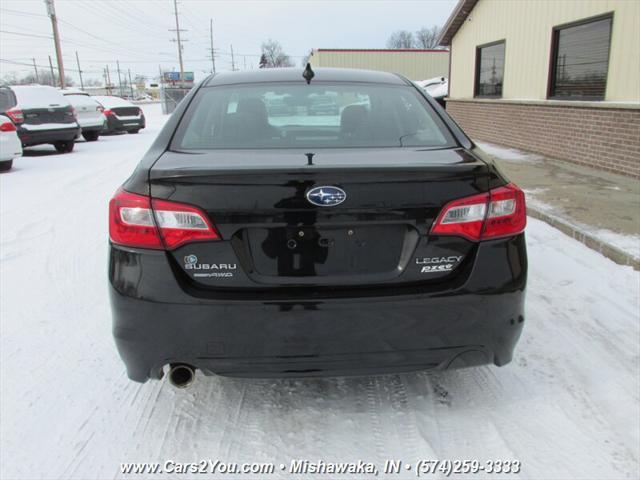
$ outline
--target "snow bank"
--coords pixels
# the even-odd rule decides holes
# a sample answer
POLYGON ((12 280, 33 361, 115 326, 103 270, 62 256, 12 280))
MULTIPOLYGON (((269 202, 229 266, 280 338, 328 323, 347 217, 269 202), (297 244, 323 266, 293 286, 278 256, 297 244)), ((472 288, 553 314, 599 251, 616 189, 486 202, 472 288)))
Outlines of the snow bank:
POLYGON ((448 79, 445 77, 435 77, 430 79, 418 81, 414 82, 424 89, 434 98, 445 98, 448 94, 448 79))
POLYGON ((474 143, 487 153, 501 160, 528 162, 540 162, 545 158, 540 155, 526 152, 520 150, 503 147, 493 144, 475 141, 474 143))
POLYGON ((608 229, 598 228, 581 223, 562 215, 555 206, 551 205, 536 198, 536 194, 543 193, 546 189, 528 189, 524 191, 527 195, 527 205, 558 219, 587 236, 596 238, 623 251, 637 259, 640 259, 640 235, 627 235, 614 232, 608 229))

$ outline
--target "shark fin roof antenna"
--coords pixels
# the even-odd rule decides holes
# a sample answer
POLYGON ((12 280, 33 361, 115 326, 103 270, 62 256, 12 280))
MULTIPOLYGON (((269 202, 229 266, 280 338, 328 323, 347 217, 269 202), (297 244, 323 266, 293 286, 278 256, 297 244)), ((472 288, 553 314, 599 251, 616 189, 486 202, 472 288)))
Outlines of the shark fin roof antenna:
POLYGON ((311 81, 315 75, 315 74, 311 67, 310 63, 307 63, 306 67, 302 75, 303 77, 307 82, 309 85, 311 81))

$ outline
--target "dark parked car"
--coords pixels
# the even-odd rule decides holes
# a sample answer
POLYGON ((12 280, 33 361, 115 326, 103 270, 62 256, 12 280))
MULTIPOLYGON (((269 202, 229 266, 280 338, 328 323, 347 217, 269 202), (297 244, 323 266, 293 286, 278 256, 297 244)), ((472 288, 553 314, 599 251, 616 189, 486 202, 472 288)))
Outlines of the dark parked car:
POLYGON ((181 102, 140 164, 110 202, 110 290, 116 343, 131 380, 161 379, 166 365, 173 385, 187 386, 197 368, 208 374, 252 377, 368 374, 508 363, 523 327, 527 261, 524 232, 526 220, 524 194, 497 169, 490 157, 477 148, 436 102, 404 77, 389 73, 339 69, 318 69, 308 85, 297 68, 223 74, 208 77, 181 102), (269 117, 264 98, 274 93, 299 99, 300 104, 309 105, 309 95, 332 95, 343 108, 339 117, 296 115, 280 126, 269 117))
POLYGON ((62 153, 68 153, 74 149, 75 139, 80 135, 81 129, 77 121, 76 112, 67 99, 56 89, 50 86, 31 85, 23 86, 0 87, 0 95, 5 99, 13 99, 10 106, 3 108, 2 113, 11 119, 16 126, 18 135, 24 147, 46 144, 52 144, 56 150, 62 153))
POLYGON ((119 97, 111 96, 93 96, 92 98, 98 102, 104 109, 102 112, 106 118, 106 126, 102 133, 114 133, 125 132, 133 134, 137 134, 141 129, 145 128, 146 122, 142 109, 128 101, 119 97))

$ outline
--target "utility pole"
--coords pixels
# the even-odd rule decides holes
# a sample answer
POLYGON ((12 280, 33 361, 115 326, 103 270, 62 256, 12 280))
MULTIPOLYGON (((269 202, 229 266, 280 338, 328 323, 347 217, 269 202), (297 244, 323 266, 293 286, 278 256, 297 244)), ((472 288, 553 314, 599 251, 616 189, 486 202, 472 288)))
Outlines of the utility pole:
POLYGON ((119 62, 118 60, 116 61, 117 65, 117 69, 119 84, 119 94, 122 98, 123 94, 122 81, 120 71, 119 62))
POLYGON ((170 30, 171 31, 175 31, 177 39, 171 41, 176 41, 178 48, 178 53, 180 69, 180 80, 182 83, 184 76, 184 70, 182 54, 182 41, 187 41, 181 39, 180 32, 183 31, 188 31, 186 30, 181 30, 179 26, 179 22, 177 4, 177 0, 173 0, 174 5, 174 9, 176 28, 175 30, 170 30))
POLYGON ((55 47, 57 60, 58 72, 59 74, 60 88, 65 89, 65 78, 61 47, 60 42, 60 38, 58 28, 57 20, 55 12, 54 0, 45 0, 47 8, 47 12, 51 20, 55 47))
POLYGON ((35 58, 32 58, 33 62, 34 69, 35 73, 36 83, 39 83, 39 77, 37 68, 35 58))
POLYGON ((128 74, 130 90, 131 100, 135 99, 134 98, 133 88, 132 83, 130 69, 128 69, 128 74))
POLYGON ((48 57, 49 61, 51 76, 51 86, 55 86, 55 81, 56 83, 52 62, 50 54, 48 57))
POLYGON ((232 43, 230 46, 231 51, 231 55, 232 71, 234 71, 236 70, 235 67, 234 55, 232 43))
POLYGON ((111 87, 111 82, 109 69, 108 65, 106 65, 107 81, 108 81, 107 86, 108 94, 110 95, 112 94, 111 87))
POLYGON ((82 75, 82 71, 80 65, 78 54, 77 50, 76 52, 75 50, 75 55, 76 57, 79 75, 80 78, 81 90, 84 90, 83 80, 82 75))
POLYGON ((213 44, 213 21, 214 20, 210 19, 210 49, 212 65, 212 74, 216 74, 215 63, 215 56, 213 44))

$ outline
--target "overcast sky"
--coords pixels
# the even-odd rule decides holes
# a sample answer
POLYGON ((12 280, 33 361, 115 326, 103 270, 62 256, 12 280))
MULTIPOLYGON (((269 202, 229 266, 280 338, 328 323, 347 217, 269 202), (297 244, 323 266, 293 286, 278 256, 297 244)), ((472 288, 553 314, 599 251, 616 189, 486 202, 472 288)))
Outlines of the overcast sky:
MULTIPOLYGON (((217 69, 231 69, 230 45, 233 44, 237 68, 257 68, 261 43, 269 38, 279 41, 298 66, 311 48, 384 48, 390 34, 398 29, 417 30, 424 26, 443 25, 456 4, 456 0, 404 0, 373 1, 369 0, 279 1, 244 1, 182 0, 178 3, 180 27, 189 31, 183 33, 185 71, 195 71, 197 79, 210 72, 209 47, 209 22, 212 17, 217 69)), ((158 64, 165 70, 178 69, 176 45, 169 40, 176 35, 168 29, 175 29, 172 0, 54 0, 59 23, 66 74, 78 81, 75 51, 79 55, 85 78, 101 78, 106 63, 113 73, 118 59, 123 70, 130 68, 132 76, 138 73, 148 76, 158 76, 158 64)), ((32 57, 40 68, 48 68, 48 54, 55 60, 50 21, 47 17, 44 0, 0 0, 0 77, 12 71, 21 74, 33 71, 32 57)))

